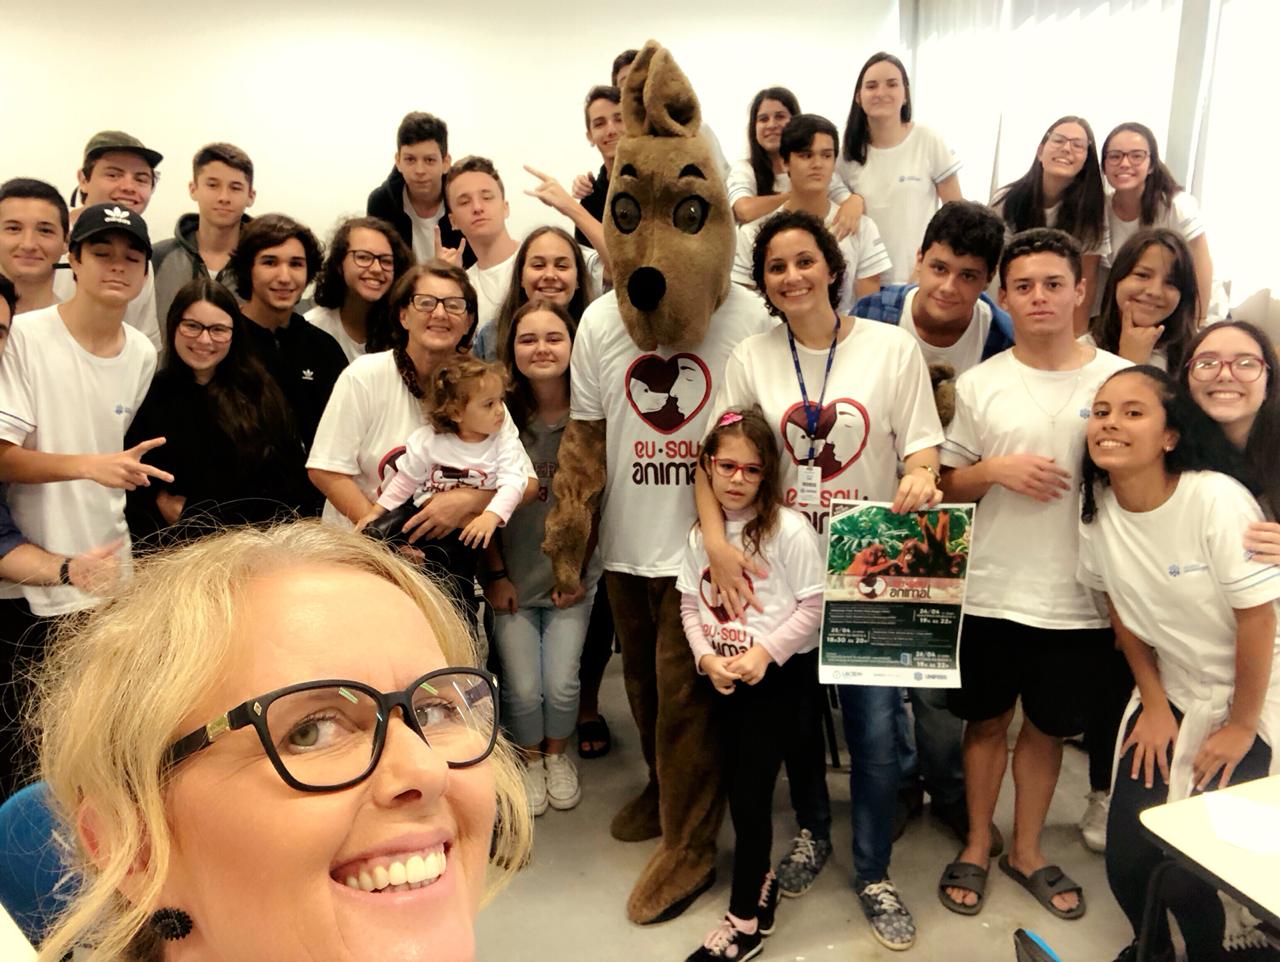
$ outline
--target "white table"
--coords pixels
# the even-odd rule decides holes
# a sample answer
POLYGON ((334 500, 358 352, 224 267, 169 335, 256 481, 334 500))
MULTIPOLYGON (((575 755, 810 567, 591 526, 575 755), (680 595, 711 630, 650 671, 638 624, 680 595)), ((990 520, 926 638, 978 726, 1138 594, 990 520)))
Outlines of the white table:
MULTIPOLYGON (((1280 853, 1252 851, 1218 838, 1210 813, 1212 795, 1232 795, 1272 809, 1272 825, 1280 821, 1280 776, 1272 776, 1145 810, 1140 814, 1140 821, 1169 859, 1162 868, 1176 864, 1198 875, 1210 884, 1235 898, 1256 916, 1280 929, 1280 853)), ((1159 904, 1156 892, 1163 872, 1158 869, 1151 879, 1141 941, 1146 941, 1159 904)), ((1145 958, 1140 949, 1139 958, 1145 958)))
POLYGON ((3 906, 0 906, 0 958, 8 962, 31 962, 37 957, 34 949, 24 936, 3 906))

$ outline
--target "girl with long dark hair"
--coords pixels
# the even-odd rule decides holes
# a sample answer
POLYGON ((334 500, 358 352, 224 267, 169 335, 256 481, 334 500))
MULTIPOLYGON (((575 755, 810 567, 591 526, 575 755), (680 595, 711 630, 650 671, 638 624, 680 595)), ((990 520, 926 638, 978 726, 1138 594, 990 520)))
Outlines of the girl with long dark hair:
POLYGON ((1100 259, 1110 250, 1107 238, 1104 193, 1093 131, 1085 118, 1069 115, 1058 119, 1047 129, 1040 142, 1033 163, 1026 174, 996 191, 990 204, 1003 218, 1011 234, 1037 227, 1055 227, 1074 237, 1083 252, 1083 271, 1086 288, 1085 297, 1075 314, 1076 334, 1085 333, 1096 295, 1100 259))
POLYGON ((1189 248, 1194 262, 1199 294, 1196 313, 1197 322, 1204 319, 1211 290, 1213 268, 1205 229, 1196 200, 1182 188, 1161 158, 1155 136, 1147 126, 1135 122, 1125 122, 1113 129, 1104 140, 1101 151, 1102 170, 1112 191, 1107 198, 1106 207, 1111 249, 1116 251, 1138 230, 1151 227, 1169 228, 1178 232, 1189 248))
POLYGON ((864 199, 866 215, 876 223, 893 264, 885 283, 904 283, 910 280, 920 240, 929 221, 941 203, 962 199, 957 175, 962 164, 936 131, 913 122, 909 80, 901 60, 887 52, 879 52, 870 57, 859 72, 844 132, 842 158, 836 169, 847 188, 864 199))
MULTIPOLYGON (((1082 503, 1078 576, 1083 583, 1106 594, 1117 639, 1137 681, 1118 753, 1108 824, 1106 858, 1110 887, 1138 935, 1150 877, 1165 856, 1140 830, 1139 815, 1145 808, 1263 776, 1276 770, 1275 740, 1280 734, 1280 672, 1278 668, 1275 600, 1280 597, 1280 569, 1240 550, 1240 529, 1263 516, 1248 489, 1221 470, 1239 472, 1239 459, 1208 418, 1159 368, 1139 365, 1113 374, 1099 389, 1092 404, 1082 474, 1082 503)), ((1174 913, 1190 959, 1222 958, 1225 914, 1211 886, 1189 872, 1174 868, 1162 881, 1161 899, 1174 913)), ((1157 920, 1155 948, 1173 957, 1163 911, 1157 920)), ((1119 958, 1132 958, 1130 946, 1119 958)))
POLYGON ((166 364, 156 375, 126 437, 126 447, 157 436, 167 441, 147 454, 147 461, 173 474, 172 483, 157 482, 129 493, 127 516, 133 537, 142 539, 159 531, 185 536, 201 533, 210 526, 266 522, 297 513, 306 513, 315 498, 303 469, 305 453, 284 395, 255 353, 235 298, 220 284, 204 275, 185 284, 175 297, 166 320, 166 364), (167 531, 182 521, 182 531, 167 531))

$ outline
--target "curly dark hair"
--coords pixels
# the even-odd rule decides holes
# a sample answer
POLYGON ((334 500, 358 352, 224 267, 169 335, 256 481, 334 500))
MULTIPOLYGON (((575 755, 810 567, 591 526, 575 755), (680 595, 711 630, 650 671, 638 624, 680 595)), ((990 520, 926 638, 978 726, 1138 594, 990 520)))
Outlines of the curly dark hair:
POLYGON ((1027 230, 1014 235, 1004 249, 999 263, 1000 287, 1004 290, 1009 266, 1016 259, 1033 254, 1045 252, 1056 254, 1068 260, 1074 279, 1078 283, 1082 276, 1082 256, 1079 244, 1072 236, 1060 229, 1040 227, 1027 230))
POLYGON ((548 312, 558 317, 565 326, 571 345, 576 337, 577 322, 573 315, 561 305, 548 301, 537 299, 525 303, 515 311, 510 322, 501 358, 508 377, 507 408, 518 430, 524 430, 538 409, 528 378, 515 366, 514 349, 521 320, 530 314, 538 312, 548 312))
POLYGON ((909 79, 903 63, 894 55, 882 51, 874 54, 864 63, 857 77, 844 133, 843 155, 845 160, 865 165, 870 139, 870 133, 867 115, 857 99, 865 74, 869 68, 880 62, 890 62, 900 71, 905 98, 900 111, 900 122, 905 123, 911 120, 912 110, 909 79))
POLYGON ((1179 291, 1179 301, 1172 313, 1162 322, 1164 329, 1157 345, 1165 351, 1168 371, 1175 372, 1182 366, 1187 346, 1195 335, 1198 298, 1198 287, 1193 257, 1181 235, 1174 231, 1162 228, 1145 228, 1134 234, 1116 253, 1103 293, 1100 313, 1091 324, 1091 333, 1098 347, 1118 354, 1122 325, 1122 308, 1117 302, 1116 291, 1118 284, 1132 274, 1138 262, 1149 247, 1160 244, 1172 255, 1173 261, 1170 278, 1179 291))
POLYGON ((229 263, 236 285, 235 292, 244 301, 252 297, 252 268, 257 256, 261 251, 281 245, 291 238, 296 238, 303 246, 306 259, 307 283, 311 282, 319 272, 323 261, 323 247, 311 230, 287 215, 278 213, 271 213, 257 217, 244 226, 229 263))
POLYGON ((370 305, 366 323, 366 351, 370 353, 389 349, 393 346, 392 321, 389 305, 395 283, 414 263, 412 253, 393 226, 380 218, 366 216, 347 219, 339 225, 329 245, 325 260, 317 279, 314 299, 318 306, 334 309, 340 308, 348 295, 342 266, 350 250, 350 236, 352 231, 359 228, 375 231, 383 235, 389 244, 394 261, 392 282, 379 300, 370 305))
POLYGON ((765 274, 768 245, 775 236, 783 231, 794 229, 804 230, 812 235, 833 276, 828 288, 828 295, 833 310, 837 308, 844 279, 847 265, 838 243, 821 219, 808 212, 784 210, 771 216, 765 221, 755 239, 752 254, 752 277, 758 291, 765 300, 767 310, 775 317, 785 318, 785 313, 770 301, 765 292, 765 274))
POLYGON ((1183 189, 1160 156, 1156 139, 1152 131, 1145 125, 1135 122, 1126 122, 1116 126, 1107 136, 1103 143, 1100 153, 1105 169, 1105 158, 1111 139, 1121 132, 1131 132, 1142 136, 1146 142, 1149 156, 1149 172, 1144 184, 1140 200, 1140 225, 1147 226, 1153 224, 1159 215, 1171 206, 1174 195, 1183 189))
POLYGON ((1084 164, 1062 196, 1056 227, 1076 238, 1084 249, 1093 247, 1102 240, 1105 232, 1106 204, 1094 133, 1087 121, 1080 116, 1069 115, 1058 118, 1045 132, 1037 149, 1037 155, 1027 173, 997 192, 998 197, 1002 194, 1003 217, 1010 230, 1016 232, 1046 226, 1043 181, 1044 169, 1038 155, 1057 127, 1068 123, 1078 124, 1085 132, 1088 142, 1084 164))
POLYGON ((797 97, 785 87, 770 87, 761 90, 755 95, 750 105, 747 130, 747 140, 749 147, 749 160, 754 173, 758 197, 775 193, 775 177, 772 160, 756 138, 755 128, 757 115, 764 100, 773 100, 782 104, 794 118, 800 111, 797 97))
POLYGON ((959 200, 944 203, 928 222, 919 250, 923 255, 936 243, 943 243, 957 256, 978 256, 987 264, 988 279, 994 275, 998 268, 1005 241, 1005 227, 999 217, 986 206, 972 201, 959 200))
MULTIPOLYGON (((1248 487, 1256 496, 1258 487, 1245 465, 1244 458, 1228 441, 1218 426, 1194 402, 1186 391, 1182 390, 1165 371, 1150 365, 1139 365, 1121 369, 1106 379, 1099 389, 1119 377, 1144 377, 1151 383, 1164 409, 1166 426, 1178 434, 1178 441, 1163 457, 1166 474, 1176 475, 1186 471, 1206 470, 1227 474, 1248 487)), ((1094 463, 1086 445, 1082 460, 1081 483, 1081 521, 1086 524, 1092 523, 1097 513, 1096 494, 1097 486, 1110 486, 1109 474, 1094 463)))
POLYGON ((714 427, 704 440, 698 462, 700 468, 711 481, 711 461, 725 438, 735 436, 743 438, 757 448, 762 464, 762 477, 754 504, 756 516, 747 523, 743 531, 743 542, 748 554, 760 555, 765 543, 777 529, 782 496, 779 449, 775 435, 758 404, 747 407, 726 409, 716 416, 714 427))
POLYGON ((1246 334, 1256 343, 1266 368, 1266 385, 1262 404, 1255 417, 1243 451, 1247 466, 1263 491, 1272 512, 1280 511, 1280 439, 1280 362, 1273 341, 1263 330, 1246 321, 1228 320, 1203 327, 1188 344, 1185 354, 1186 361, 1176 370, 1180 386, 1189 391, 1189 361, 1195 357, 1207 337, 1222 329, 1233 328, 1246 334))

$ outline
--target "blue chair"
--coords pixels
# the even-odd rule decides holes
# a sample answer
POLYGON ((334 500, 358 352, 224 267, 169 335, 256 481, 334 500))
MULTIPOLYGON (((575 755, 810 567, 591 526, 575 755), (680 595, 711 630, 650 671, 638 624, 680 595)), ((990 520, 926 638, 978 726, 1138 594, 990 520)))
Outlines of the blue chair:
POLYGON ((37 782, 21 789, 0 805, 0 901, 30 942, 39 945, 66 900, 76 891, 76 880, 63 861, 59 847, 54 838, 55 820, 49 805, 47 788, 43 782, 37 782))

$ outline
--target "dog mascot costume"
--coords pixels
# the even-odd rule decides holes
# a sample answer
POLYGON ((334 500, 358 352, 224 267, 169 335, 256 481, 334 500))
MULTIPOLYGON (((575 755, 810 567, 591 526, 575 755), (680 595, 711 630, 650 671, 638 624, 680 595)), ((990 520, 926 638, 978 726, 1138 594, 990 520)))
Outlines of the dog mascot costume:
POLYGON ((558 589, 569 591, 578 585, 595 512, 600 511, 599 535, 611 605, 622 650, 626 688, 648 769, 648 785, 612 819, 611 834, 623 841, 662 839, 628 899, 627 914, 634 923, 659 922, 676 916, 713 882, 716 836, 724 811, 710 683, 699 675, 683 632, 675 583, 695 511, 694 486, 697 458, 727 357, 740 341, 772 325, 759 297, 729 284, 736 235, 723 180, 701 127, 700 105, 687 79, 666 50, 651 40, 636 59, 622 94, 624 126, 610 181, 604 225, 616 290, 592 303, 582 318, 573 351, 571 411, 554 483, 557 504, 547 522, 544 549, 553 560, 558 589))

